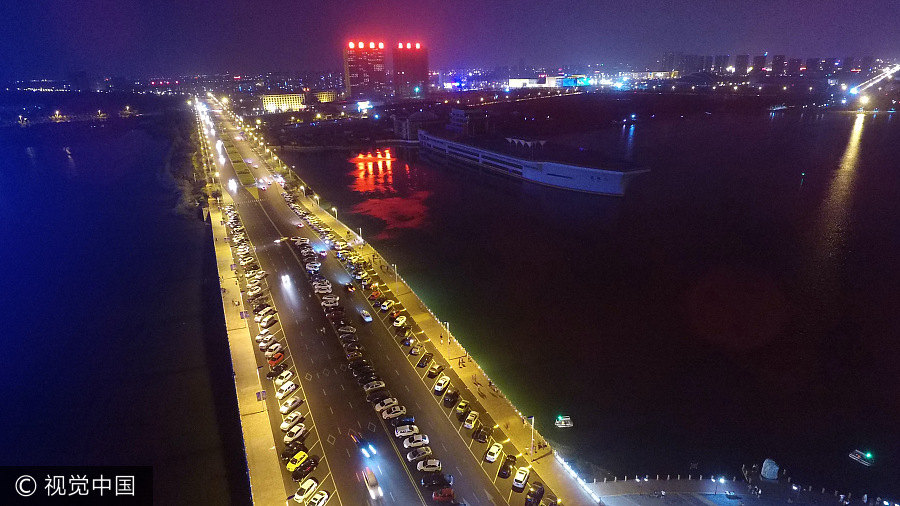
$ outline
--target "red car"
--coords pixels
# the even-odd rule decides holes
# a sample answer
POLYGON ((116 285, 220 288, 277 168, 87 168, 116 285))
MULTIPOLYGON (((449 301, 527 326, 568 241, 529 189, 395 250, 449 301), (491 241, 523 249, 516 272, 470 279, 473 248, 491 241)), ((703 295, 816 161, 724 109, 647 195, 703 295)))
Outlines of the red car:
POLYGON ((268 364, 272 367, 276 366, 284 360, 285 356, 282 352, 277 352, 268 360, 268 364))
POLYGON ((369 295, 368 299, 371 300, 375 300, 381 297, 381 295, 382 295, 380 291, 377 290, 375 291, 369 295))
POLYGON ((433 500, 440 502, 452 502, 455 498, 455 494, 452 488, 448 487, 434 492, 433 495, 433 500))

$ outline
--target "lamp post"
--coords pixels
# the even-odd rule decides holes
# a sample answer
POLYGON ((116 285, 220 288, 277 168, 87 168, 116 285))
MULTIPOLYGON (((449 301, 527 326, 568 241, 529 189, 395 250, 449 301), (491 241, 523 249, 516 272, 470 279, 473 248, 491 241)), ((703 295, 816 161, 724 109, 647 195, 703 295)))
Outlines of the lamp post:
POLYGON ((336 220, 338 216, 336 207, 332 207, 331 209, 335 216, 335 218, 336 220))
POLYGON ((718 479, 714 477, 713 480, 716 483, 715 488, 714 495, 716 495, 718 491, 718 486, 721 482, 723 485, 725 480, 724 477, 719 477, 718 479))
POLYGON ((318 206, 319 204, 320 197, 316 194, 313 196, 317 203, 318 206))
POLYGON ((533 415, 528 417, 528 418, 531 422, 531 432, 530 461, 533 462, 534 460, 534 453, 535 455, 534 446, 534 417, 533 415))

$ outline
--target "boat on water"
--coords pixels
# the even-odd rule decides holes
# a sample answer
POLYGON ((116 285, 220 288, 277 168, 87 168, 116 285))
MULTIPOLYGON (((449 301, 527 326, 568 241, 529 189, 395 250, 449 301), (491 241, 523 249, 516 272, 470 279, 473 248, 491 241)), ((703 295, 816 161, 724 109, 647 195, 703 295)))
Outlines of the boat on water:
POLYGON ((559 415, 556 420, 555 425, 559 428, 569 428, 573 426, 573 422, 569 416, 559 415))
POLYGON ((848 455, 851 459, 863 465, 868 467, 872 466, 874 462, 872 452, 864 452, 860 450, 856 449, 848 455))

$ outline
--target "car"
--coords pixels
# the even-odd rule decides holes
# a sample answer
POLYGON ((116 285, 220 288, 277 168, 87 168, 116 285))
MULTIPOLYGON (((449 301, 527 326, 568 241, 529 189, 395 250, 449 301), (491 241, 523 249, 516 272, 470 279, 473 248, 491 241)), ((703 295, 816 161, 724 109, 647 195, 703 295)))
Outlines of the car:
POLYGON ((268 301, 261 301, 253 306, 253 311, 254 313, 258 313, 270 307, 271 307, 268 301))
POLYGON ((446 487, 439 490, 433 492, 432 497, 434 501, 439 502, 453 502, 455 499, 455 494, 453 489, 449 487, 446 487))
POLYGON ((456 405, 455 410, 456 415, 461 419, 467 415, 471 409, 469 406, 469 401, 463 399, 456 405))
POLYGON ((370 365, 366 365, 350 369, 353 375, 353 376, 357 378, 361 378, 375 373, 374 367, 370 365))
MULTIPOLYGON (((275 336, 270 334, 263 337, 259 342, 259 348, 261 352, 266 349, 275 342, 276 338, 275 336)), ((267 330, 266 328, 262 330, 267 330)))
POLYGON ((409 462, 417 461, 428 456, 432 454, 432 449, 428 446, 424 446, 415 449, 407 453, 406 457, 409 462))
POLYGON ((372 315, 366 310, 362 309, 360 311, 360 315, 363 321, 367 323, 373 321, 372 315))
POLYGON ((256 272, 253 276, 255 278, 259 280, 266 278, 268 274, 265 270, 261 270, 256 272))
POLYGON ((356 333, 356 328, 348 325, 344 325, 346 326, 342 326, 337 329, 339 333, 344 334, 351 334, 356 333))
POLYGON ((394 301, 390 299, 383 301, 380 307, 381 307, 381 311, 384 312, 388 311, 395 303, 395 301, 394 301))
POLYGON ((418 462, 416 467, 419 471, 431 473, 439 473, 441 470, 441 462, 437 459, 429 459, 418 462))
POLYGON ((254 286, 256 287, 251 287, 247 292, 248 297, 253 297, 262 293, 262 287, 260 286, 254 286))
POLYGON ((295 441, 299 439, 300 440, 306 436, 307 430, 305 424, 301 423, 298 423, 288 430, 285 435, 283 439, 284 443, 287 444, 295 441))
POLYGON ((476 429, 473 433, 472 438, 477 441, 481 443, 486 443, 491 438, 493 431, 493 427, 488 427, 482 425, 476 429))
POLYGON ((273 342, 270 346, 266 348, 265 355, 266 358, 270 358, 276 353, 282 351, 283 345, 278 342, 273 342))
POLYGON ((442 400, 443 405, 449 408, 455 406, 459 399, 460 394, 459 390, 451 388, 448 389, 442 400))
POLYGON ((246 286, 248 287, 252 287, 261 286, 262 282, 261 280, 255 278, 251 278, 247 281, 246 286))
POLYGON ((544 495, 544 487, 542 483, 535 481, 530 485, 527 493, 526 494, 525 506, 539 506, 541 499, 544 495))
POLYGON ((298 451, 288 462, 286 465, 287 472, 292 472, 297 469, 297 467, 308 459, 308 454, 303 451, 298 451))
POLYGON ((388 408, 398 405, 398 400, 392 396, 387 398, 383 399, 375 404, 374 408, 376 412, 380 412, 388 408))
POLYGON ((240 261, 239 259, 239 264, 242 266, 246 266, 254 262, 255 262, 255 258, 251 256, 245 256, 247 257, 242 257, 240 261))
POLYGON ((271 358, 269 358, 267 362, 268 362, 269 366, 273 366, 277 365, 283 361, 285 357, 284 353, 279 352, 274 354, 271 358))
POLYGON ((307 245, 311 242, 308 238, 302 237, 296 237, 292 238, 293 242, 298 245, 307 245))
POLYGON ((377 454, 377 452, 373 444, 355 433, 351 432, 350 435, 351 438, 360 450, 363 455, 367 458, 377 454))
POLYGON ((467 416, 462 426, 466 429, 472 429, 478 419, 479 415, 478 411, 471 411, 467 416))
MULTIPOLYGON (((360 369, 367 367, 372 367, 372 364, 368 360, 363 359, 356 361, 349 364, 348 367, 352 370, 360 369)), ((342 338, 356 337, 348 334, 346 335, 341 335, 341 339, 342 338)))
POLYGON ((292 411, 301 405, 304 401, 296 396, 290 397, 281 404, 279 410, 281 414, 286 414, 292 411))
POLYGON ((338 306, 339 302, 335 300, 329 300, 331 299, 327 300, 322 300, 320 304, 324 308, 334 308, 338 306))
POLYGON ((272 380, 276 377, 282 372, 288 368, 284 363, 274 366, 276 367, 271 367, 269 371, 265 374, 266 379, 272 380))
POLYGON ((501 464, 498 470, 498 477, 505 479, 510 477, 513 467, 515 466, 516 458, 514 455, 507 455, 503 462, 501 464))
POLYGON ((487 462, 495 462, 501 453, 503 449, 502 443, 494 443, 486 452, 483 459, 487 462))
POLYGON ((361 353, 357 351, 353 351, 346 354, 346 359, 349 361, 355 360, 363 357, 361 353))
POLYGON ((291 381, 287 381, 280 387, 276 393, 276 399, 281 400, 288 395, 292 393, 297 389, 297 385, 291 381))
POLYGON ((407 335, 402 339, 401 344, 404 346, 412 346, 412 344, 414 337, 413 335, 407 335))
POLYGON ((358 343, 348 343, 343 345, 344 351, 347 353, 357 352, 361 353, 363 349, 358 343))
POLYGON ((530 469, 524 466, 518 468, 513 479, 512 486, 512 490, 518 492, 522 492, 524 489, 530 474, 530 469))
POLYGON ((284 418, 279 428, 284 432, 285 432, 298 423, 304 421, 305 417, 298 411, 294 411, 284 418))
POLYGON ((296 492, 293 497, 294 501, 303 505, 308 496, 318 487, 318 483, 314 478, 310 478, 303 482, 296 492))
POLYGON ((382 411, 382 418, 386 420, 392 419, 406 414, 406 408, 403 406, 393 406, 382 411))
POLYGON ((322 297, 322 301, 329 301, 338 302, 339 300, 339 296, 331 294, 322 297))
POLYGON ((258 323, 265 317, 277 313, 274 307, 269 306, 265 308, 256 314, 253 320, 258 323))
POLYGON ((300 442, 295 442, 285 446, 284 450, 281 452, 280 456, 282 460, 287 461, 291 459, 298 451, 308 451, 305 445, 300 442))
POLYGON ((433 353, 429 352, 428 352, 423 355, 422 356, 417 364, 417 367, 422 368, 426 367, 433 357, 433 353))
POLYGON ((393 326, 395 327, 399 327, 405 324, 408 318, 404 315, 399 315, 393 322, 393 326))
POLYGON ((436 473, 431 473, 423 477, 420 481, 421 486, 427 489, 444 488, 452 485, 453 481, 452 475, 445 475, 435 472, 436 473))
POLYGON ((385 383, 382 381, 375 381, 367 383, 363 386, 364 392, 368 393, 371 391, 380 389, 385 387, 385 383))
POLYGON ((374 500, 382 497, 383 493, 381 488, 378 483, 373 471, 368 467, 366 467, 363 473, 364 481, 368 490, 370 498, 374 500))
POLYGON ((411 415, 402 416, 397 418, 392 419, 391 423, 394 428, 404 425, 410 425, 415 424, 415 417, 411 415))
POLYGON ((427 375, 428 378, 434 378, 444 370, 444 366, 436 362, 429 368, 427 375))
POLYGON ((323 506, 327 501, 329 497, 328 492, 324 491, 319 491, 311 498, 307 506, 323 506))
POLYGON ((417 344, 410 349, 410 355, 417 355, 423 351, 424 350, 424 346, 420 344, 417 344))
POLYGON ((318 272, 321 267, 321 263, 317 262, 308 262, 305 267, 308 272, 318 272))
POLYGON ((374 290, 368 297, 368 299, 373 301, 381 297, 382 293, 378 290, 374 290))
POLYGON ((354 292, 356 289, 352 282, 347 282, 349 283, 345 283, 344 286, 345 290, 349 292, 354 292))
POLYGON ((343 345, 349 344, 352 343, 357 343, 359 339, 356 335, 350 334, 344 334, 346 335, 341 335, 339 338, 339 342, 343 345))
POLYGON ((259 323, 260 328, 267 328, 273 325, 278 322, 276 315, 270 314, 262 319, 259 323))
POLYGON ((251 269, 246 269, 244 273, 245 278, 251 278, 255 276, 258 272, 261 272, 259 270, 251 269))
POLYGON ((411 425, 401 425, 395 428, 395 436, 399 438, 402 437, 406 437, 420 433, 419 432, 418 426, 409 424, 411 425))
MULTIPOLYGON (((376 381, 382 381, 378 374, 373 371, 368 371, 357 377, 357 384, 362 385, 376 381)), ((367 396, 367 400, 371 396, 376 397, 379 391, 377 390, 370 392, 367 396)))
POLYGON ((308 476, 316 467, 318 463, 318 457, 314 456, 311 456, 296 470, 291 474, 293 480, 298 482, 302 480, 308 476))
POLYGON ((448 375, 443 375, 434 383, 433 391, 435 395, 440 395, 443 393, 450 383, 450 379, 448 375))
POLYGON ((280 374, 276 377, 274 382, 276 386, 280 386, 293 377, 294 375, 293 371, 289 370, 285 370, 280 374))
POLYGON ((429 444, 429 439, 427 435, 421 434, 410 436, 403 441, 404 448, 414 448, 427 445, 429 444))
POLYGON ((314 293, 319 294, 330 294, 332 291, 332 287, 329 285, 325 285, 321 284, 319 285, 315 285, 314 288, 314 293))

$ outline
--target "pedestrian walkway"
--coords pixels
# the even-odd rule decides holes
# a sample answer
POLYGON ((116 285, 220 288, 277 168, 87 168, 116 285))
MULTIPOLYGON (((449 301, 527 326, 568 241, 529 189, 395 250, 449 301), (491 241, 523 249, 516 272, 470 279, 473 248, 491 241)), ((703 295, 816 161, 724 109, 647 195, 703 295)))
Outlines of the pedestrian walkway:
MULTIPOLYGON (((530 422, 500 391, 458 341, 417 296, 398 273, 396 268, 385 260, 370 244, 365 243, 359 251, 363 257, 370 260, 375 271, 410 315, 412 319, 421 330, 418 341, 431 343, 462 380, 465 387, 480 403, 518 451, 528 460, 545 485, 557 495, 566 505, 599 504, 599 498, 595 498, 584 483, 561 460, 538 431, 533 432, 530 422), (534 458, 530 458, 533 435, 535 446, 534 458)), ((307 197, 300 202, 310 210, 326 225, 343 237, 357 234, 316 204, 314 199, 307 197)), ((501 436, 495 433, 495 439, 502 440, 501 436)))
MULTIPOLYGON (((256 505, 284 505, 286 497, 294 492, 285 489, 279 457, 276 452, 274 439, 264 398, 256 395, 264 389, 260 382, 251 334, 246 320, 242 316, 243 308, 238 281, 233 268, 233 257, 226 236, 226 228, 223 222, 223 215, 215 200, 211 198, 209 205, 211 222, 225 318, 244 444, 250 481, 252 502, 256 505)), ((226 191, 222 193, 227 202, 231 200, 226 191)))

